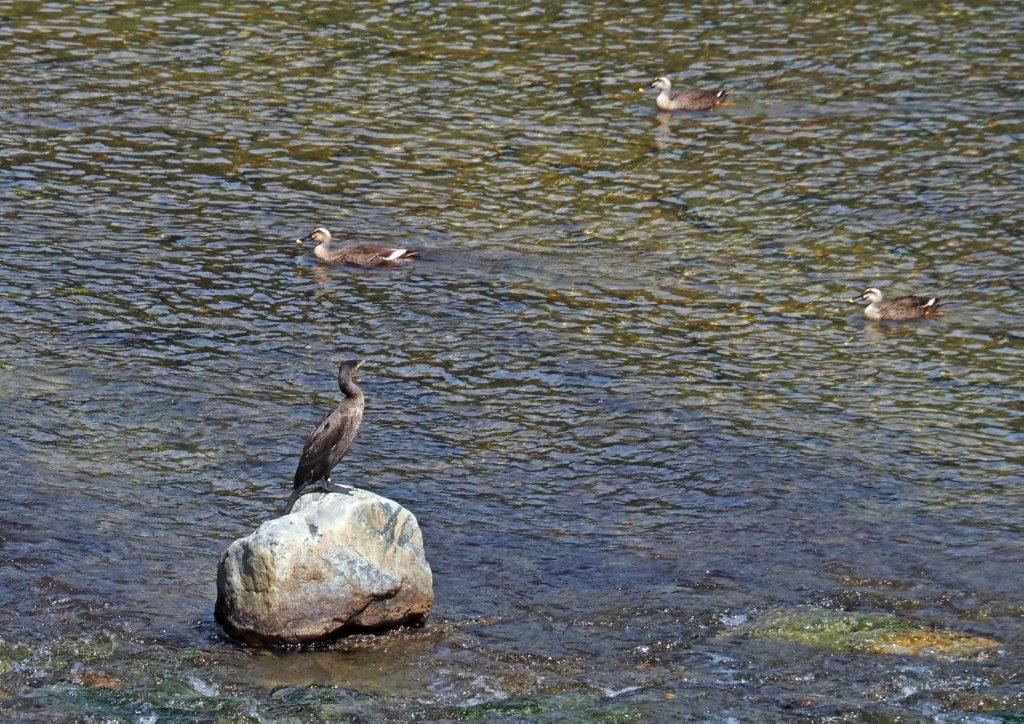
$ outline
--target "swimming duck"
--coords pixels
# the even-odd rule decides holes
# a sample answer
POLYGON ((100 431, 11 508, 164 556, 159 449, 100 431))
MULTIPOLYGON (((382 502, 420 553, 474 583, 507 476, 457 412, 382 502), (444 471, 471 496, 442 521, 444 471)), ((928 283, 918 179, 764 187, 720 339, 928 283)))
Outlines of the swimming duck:
POLYGON ((368 268, 383 266, 399 266, 420 255, 420 250, 398 248, 370 243, 353 245, 340 248, 332 248, 332 235, 326 228, 318 227, 305 237, 295 241, 300 244, 311 240, 317 243, 313 250, 314 256, 321 262, 327 264, 343 263, 368 268))
POLYGON ((672 91, 672 84, 670 79, 666 77, 657 77, 647 86, 661 91, 656 100, 657 107, 664 111, 673 111, 677 110, 698 111, 709 110, 724 104, 729 94, 729 90, 721 89, 716 91, 706 90, 672 91))
POLYGON ((344 398, 318 423, 305 442, 293 480, 293 492, 285 511, 290 512, 293 505, 309 485, 319 481, 323 490, 328 493, 337 490, 330 478, 331 471, 344 456, 354 440, 362 421, 365 403, 364 395, 354 381, 354 374, 363 365, 363 360, 350 360, 339 363, 338 383, 344 398))
POLYGON ((938 297, 908 296, 899 297, 883 302, 883 294, 878 288, 868 288, 858 297, 848 301, 852 303, 858 303, 869 302, 864 311, 865 316, 871 320, 906 320, 924 317, 940 316, 942 312, 938 309, 944 304, 944 300, 938 297))

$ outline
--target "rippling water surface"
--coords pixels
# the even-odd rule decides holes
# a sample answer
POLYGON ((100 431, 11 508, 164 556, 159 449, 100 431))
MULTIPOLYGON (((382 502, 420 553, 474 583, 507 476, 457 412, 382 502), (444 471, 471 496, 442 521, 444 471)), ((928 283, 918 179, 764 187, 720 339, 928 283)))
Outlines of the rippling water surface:
POLYGON ((220 714, 234 718, 644 717, 1019 716, 1024 708, 1024 522, 1024 330, 1021 325, 1024 95, 1024 15, 1015 3, 722 3, 690 8, 644 3, 512 3, 0 2, 0 426, 0 715, 145 718, 220 714), (435 575, 436 609, 427 627, 313 653, 253 654, 221 638, 211 619, 219 552, 281 507, 304 435, 334 399, 337 359, 362 355, 367 412, 360 436, 336 477, 406 504, 419 518, 435 575), (726 635, 735 622, 806 605, 883 613, 1001 640, 1000 652, 963 661, 838 653, 726 635), (292 240, 322 224, 338 238, 423 246, 423 262, 386 272, 318 268, 292 240), (945 318, 903 326, 869 325, 846 299, 872 284, 891 292, 950 295, 945 318), (659 115, 637 86, 663 72, 682 84, 732 88, 733 104, 710 115, 659 115))

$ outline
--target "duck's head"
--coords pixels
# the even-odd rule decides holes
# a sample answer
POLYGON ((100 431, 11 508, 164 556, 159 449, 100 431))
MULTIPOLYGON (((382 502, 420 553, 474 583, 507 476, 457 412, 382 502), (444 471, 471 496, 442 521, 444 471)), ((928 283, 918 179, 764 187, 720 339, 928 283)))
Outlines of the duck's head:
POLYGON ((317 245, 322 244, 329 244, 332 239, 331 233, 325 227, 318 227, 305 237, 300 239, 296 239, 296 243, 302 244, 307 241, 314 241, 317 245))
POLYGON ((670 79, 666 77, 656 77, 649 85, 648 87, 657 89, 663 91, 667 91, 671 89, 672 85, 670 79))
POLYGON ((340 387, 352 380, 358 370, 363 364, 365 360, 357 359, 342 361, 339 366, 338 379, 340 387))
POLYGON ((852 303, 862 303, 875 304, 881 302, 883 298, 882 292, 876 288, 868 288, 858 297, 848 300, 852 303))

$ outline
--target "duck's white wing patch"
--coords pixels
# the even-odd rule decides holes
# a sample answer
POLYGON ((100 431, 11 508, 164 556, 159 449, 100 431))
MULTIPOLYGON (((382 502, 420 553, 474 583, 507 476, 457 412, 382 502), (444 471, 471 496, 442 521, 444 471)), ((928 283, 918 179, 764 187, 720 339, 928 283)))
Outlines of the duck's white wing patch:
POLYGON ((927 308, 933 305, 934 305, 937 300, 937 298, 932 298, 927 301, 923 308, 927 308))
POLYGON ((403 255, 408 251, 405 249, 394 249, 389 255, 385 257, 387 261, 388 260, 395 260, 403 255))

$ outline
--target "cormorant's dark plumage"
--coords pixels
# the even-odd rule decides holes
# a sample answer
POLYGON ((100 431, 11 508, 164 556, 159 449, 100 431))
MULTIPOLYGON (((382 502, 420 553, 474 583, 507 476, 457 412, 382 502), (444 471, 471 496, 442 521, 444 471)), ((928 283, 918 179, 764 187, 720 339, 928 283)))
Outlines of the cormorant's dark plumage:
POLYGON ((331 492, 334 488, 330 476, 331 471, 343 457, 355 438, 362 421, 365 401, 363 393, 353 380, 355 373, 364 362, 361 360, 348 360, 339 365, 338 382, 344 397, 335 408, 320 421, 306 440, 293 480, 294 489, 287 508, 288 512, 306 487, 320 480, 324 491, 331 492))

